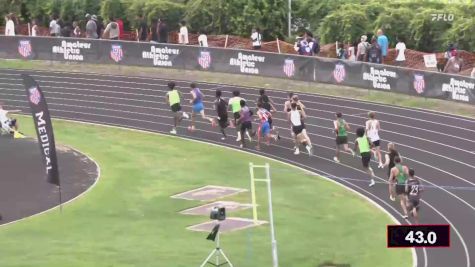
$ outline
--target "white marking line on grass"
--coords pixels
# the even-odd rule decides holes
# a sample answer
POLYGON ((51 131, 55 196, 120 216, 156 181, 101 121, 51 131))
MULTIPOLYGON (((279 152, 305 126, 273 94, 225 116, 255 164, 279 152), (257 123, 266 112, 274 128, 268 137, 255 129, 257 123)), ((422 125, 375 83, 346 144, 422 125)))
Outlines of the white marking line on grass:
MULTIPOLYGON (((354 100, 356 99, 340 96, 332 96, 320 94, 315 94, 302 92, 298 92, 299 95, 304 95, 308 96, 339 100, 354 103, 360 103, 408 111, 413 111, 425 114, 459 120, 472 123, 475 123, 474 119, 470 117, 451 113, 420 108, 409 108, 385 104, 364 100, 354 100)), ((73 72, 69 71, 48 71, 33 69, 19 69, 5 68, 4 70, 20 72, 30 72, 47 73, 67 75, 79 75, 114 78, 112 77, 154 81, 163 81, 168 82, 170 79, 159 78, 155 77, 119 75, 115 74, 102 74, 98 73, 77 71, 73 72)), ((252 86, 242 86, 233 84, 206 82, 199 82, 202 84, 217 86, 226 86, 250 90, 267 89, 262 87, 252 86)), ((75 76, 71 77, 67 76, 64 77, 41 75, 34 75, 40 77, 63 79, 78 79, 89 80, 91 79, 75 76)), ((291 92, 287 90, 276 88, 271 89, 277 92, 285 94, 291 92)), ((174 79, 174 81, 179 82, 190 83, 190 80, 184 80, 174 79)), ((18 76, 18 74, 10 73, 0 73, 2 75, 18 76)), ((42 60, 31 60, 34 61, 45 62, 42 60)), ((108 81, 101 79, 96 79, 100 81, 108 81)), ((404 117, 406 116, 398 115, 393 115, 404 117)), ((317 85, 322 83, 313 83, 317 85)), ((358 89, 365 90, 362 88, 355 88, 358 89)), ((412 119, 412 117, 405 117, 407 118, 412 119)))
POLYGON ((183 195, 189 194, 193 194, 195 192, 210 190, 215 189, 231 190, 233 192, 225 194, 222 194, 216 198, 211 199, 201 200, 202 201, 207 201, 214 200, 226 197, 231 196, 244 192, 249 191, 246 189, 238 188, 222 186, 211 185, 207 185, 195 189, 183 192, 170 196, 172 198, 176 199, 195 200, 199 200, 199 199, 191 197, 184 197, 183 195))
MULTIPOLYGON (((219 230, 223 233, 228 233, 246 229, 254 227, 263 225, 268 223, 267 221, 259 220, 255 221, 252 219, 243 218, 239 217, 229 217, 225 220, 230 223, 233 221, 245 222, 248 223, 247 225, 231 228, 231 230, 226 230, 228 231, 219 230)), ((199 224, 193 225, 190 226, 186 228, 187 230, 203 232, 209 232, 209 229, 199 229, 199 227, 204 226, 212 225, 213 226, 217 224, 217 222, 215 221, 207 221, 209 222, 204 222, 199 224)))
MULTIPOLYGON (((82 197, 94 188, 98 183, 100 179, 101 175, 101 169, 99 165, 91 156, 84 153, 68 145, 62 145, 69 148, 84 156, 85 156, 90 160, 96 165, 97 172, 97 176, 94 182, 91 186, 81 193, 73 198, 63 203, 62 204, 63 207, 68 204, 72 203, 72 202, 77 200, 82 197)), ((3 224, 0 225, 0 228, 5 227, 14 223, 24 221, 31 218, 36 217, 54 210, 59 208, 60 206, 59 204, 48 209, 38 213, 31 215, 3 224)))
MULTIPOLYGON (((172 136, 161 132, 153 131, 147 129, 118 124, 114 125, 104 124, 98 121, 74 120, 67 118, 56 118, 53 119, 64 121, 85 124, 99 126, 132 131, 149 134, 176 138, 184 140, 196 142, 244 153, 263 158, 295 168, 305 172, 309 172, 323 179, 342 187, 347 190, 352 192, 364 199, 386 214, 397 224, 401 224, 402 223, 387 210, 370 198, 362 193, 341 183, 322 175, 299 166, 300 162, 290 161, 296 165, 285 162, 286 159, 271 155, 276 158, 269 157, 270 155, 264 152, 260 152, 260 154, 253 153, 249 151, 237 149, 226 144, 215 143, 211 143, 208 141, 204 141, 177 136, 172 136)), ((381 199, 368 191, 350 182, 345 182, 371 195, 379 200, 388 207, 401 216, 403 215, 393 207, 386 201, 381 199)), ((411 248, 414 266, 417 266, 418 260, 416 249, 411 248)), ((423 248, 424 262, 424 266, 427 267, 428 263, 427 253, 425 248, 423 248)), ((305 166, 313 170, 319 170, 314 168, 305 166)))

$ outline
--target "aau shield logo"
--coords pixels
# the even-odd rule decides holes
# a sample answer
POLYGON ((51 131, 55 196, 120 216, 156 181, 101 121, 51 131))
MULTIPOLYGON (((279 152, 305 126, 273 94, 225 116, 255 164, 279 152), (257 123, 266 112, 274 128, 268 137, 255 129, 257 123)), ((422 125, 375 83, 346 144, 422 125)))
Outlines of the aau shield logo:
POLYGON ((421 74, 414 74, 414 77, 413 86, 415 90, 418 94, 422 94, 424 92, 425 88, 425 83, 424 76, 421 74))
POLYGON ((283 67, 283 70, 287 77, 293 77, 295 74, 295 67, 294 60, 292 59, 285 59, 283 67))
POLYGON ((333 72, 333 76, 336 82, 339 83, 343 82, 345 80, 346 74, 345 66, 342 64, 336 64, 333 72))
POLYGON ((30 41, 31 40, 20 40, 19 42, 18 51, 19 53, 22 57, 27 58, 31 56, 32 52, 32 47, 30 41))
POLYGON ((198 62, 200 66, 204 69, 208 69, 210 67, 211 63, 211 56, 210 52, 205 51, 201 51, 200 54, 200 56, 198 58, 198 62))
POLYGON ((37 87, 33 87, 29 89, 29 98, 30 102, 36 105, 38 105, 40 103, 41 99, 41 95, 37 87))
POLYGON ((123 59, 123 51, 121 47, 121 45, 114 45, 114 43, 111 47, 110 56, 114 61, 118 63, 119 62, 123 59))

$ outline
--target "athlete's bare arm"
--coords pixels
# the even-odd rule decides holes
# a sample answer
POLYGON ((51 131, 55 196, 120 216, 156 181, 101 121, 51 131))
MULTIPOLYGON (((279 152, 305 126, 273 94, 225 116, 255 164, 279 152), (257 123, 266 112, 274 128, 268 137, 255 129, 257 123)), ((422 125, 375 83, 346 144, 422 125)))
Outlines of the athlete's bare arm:
POLYGON ((299 111, 302 118, 305 119, 306 118, 306 114, 304 110, 303 109, 299 111))
POLYGON ((354 150, 355 152, 359 152, 359 149, 358 142, 359 141, 355 140, 354 145, 354 150))
POLYGON ((288 109, 290 105, 290 101, 286 101, 284 104, 284 112, 287 112, 287 108, 288 109))
POLYGON ((192 94, 192 100, 191 98, 190 103, 194 103, 193 102, 196 98, 196 94, 192 91, 190 91, 191 96, 192 94))
POLYGON ((333 120, 335 132, 337 132, 339 128, 338 126, 338 122, 336 119, 334 122, 333 120))

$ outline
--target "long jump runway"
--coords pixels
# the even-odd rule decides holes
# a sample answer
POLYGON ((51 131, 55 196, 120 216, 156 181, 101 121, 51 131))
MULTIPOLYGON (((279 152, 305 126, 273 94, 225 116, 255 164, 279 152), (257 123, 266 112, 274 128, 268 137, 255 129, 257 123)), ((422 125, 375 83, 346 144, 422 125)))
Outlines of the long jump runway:
MULTIPOLYGON (((287 93, 283 91, 268 91, 268 95, 278 104, 278 111, 273 120, 283 139, 269 147, 263 146, 261 151, 254 150, 252 146, 244 150, 280 160, 326 176, 366 196, 393 215, 401 223, 409 223, 402 218, 399 204, 389 200, 387 185, 382 182, 387 180, 386 170, 377 169, 377 163, 371 162, 379 183, 369 189, 366 174, 362 171, 360 159, 344 154, 340 164, 333 162, 334 146, 333 121, 335 112, 342 112, 352 129, 364 125, 367 111, 376 111, 382 126, 382 148, 386 148, 387 142, 395 142, 407 165, 416 169, 416 174, 426 187, 421 208, 421 224, 451 224, 451 248, 416 249, 417 266, 444 267, 468 267, 475 262, 475 165, 475 120, 446 114, 384 105, 354 100, 310 94, 299 93, 300 98, 306 106, 307 117, 306 124, 316 154, 311 157, 303 153, 297 156, 293 155, 292 144, 286 115, 282 112, 287 93)), ((168 134, 172 124, 171 114, 165 100, 167 80, 152 78, 37 71, 0 70, 0 100, 5 102, 6 109, 21 109, 28 113, 28 106, 19 73, 30 73, 40 84, 45 92, 53 117, 86 122, 119 126, 168 134)), ((190 134, 185 128, 190 124, 184 120, 178 131, 179 136, 237 148, 239 144, 235 142, 236 134, 234 129, 227 128, 228 139, 222 142, 218 128, 212 128, 208 122, 198 119, 196 131, 190 134)), ((206 96, 205 103, 207 114, 215 116, 213 105, 215 89, 222 89, 224 97, 229 98, 233 90, 240 89, 242 97, 248 100, 249 106, 254 107, 258 92, 251 88, 202 83, 198 85, 206 96)), ((185 94, 184 111, 191 111, 189 100, 189 82, 178 81, 179 90, 185 94)), ((326 203, 314 203, 318 213, 318 206, 326 203)), ((352 133, 348 139, 355 140, 352 133)))

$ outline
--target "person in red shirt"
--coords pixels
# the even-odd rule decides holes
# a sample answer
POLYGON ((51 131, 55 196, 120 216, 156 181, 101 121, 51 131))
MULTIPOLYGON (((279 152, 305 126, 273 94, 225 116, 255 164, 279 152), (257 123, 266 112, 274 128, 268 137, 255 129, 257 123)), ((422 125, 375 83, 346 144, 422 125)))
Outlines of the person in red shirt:
POLYGON ((120 18, 116 18, 115 21, 118 25, 119 29, 119 39, 123 39, 124 35, 124 27, 123 20, 120 18))

